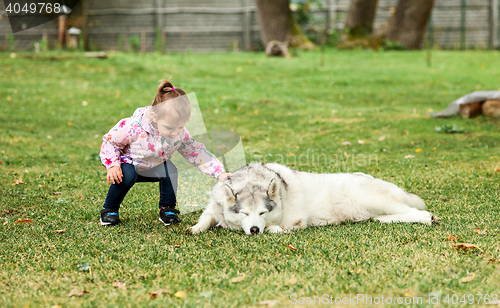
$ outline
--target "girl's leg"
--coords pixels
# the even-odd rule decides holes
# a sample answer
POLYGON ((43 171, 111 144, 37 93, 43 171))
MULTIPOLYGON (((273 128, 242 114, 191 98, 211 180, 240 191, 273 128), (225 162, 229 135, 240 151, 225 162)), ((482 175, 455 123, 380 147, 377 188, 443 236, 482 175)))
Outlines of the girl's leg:
POLYGON ((107 196, 105 202, 103 206, 105 211, 112 211, 110 210, 118 211, 123 200, 125 196, 133 185, 136 183, 138 175, 137 174, 134 166, 130 164, 122 163, 121 166, 123 177, 121 183, 112 184, 109 188, 107 196))
POLYGON ((175 209, 176 203, 176 196, 178 184, 178 180, 177 169, 173 163, 170 160, 151 169, 145 171, 141 171, 137 178, 136 182, 159 182, 160 196, 159 204, 159 208, 168 208, 175 209))
POLYGON ((159 183, 160 194, 159 207, 160 209, 164 208, 167 210, 174 210, 177 204, 176 197, 178 185, 178 175, 176 166, 169 160, 163 164, 165 171, 166 176, 161 179, 159 183))

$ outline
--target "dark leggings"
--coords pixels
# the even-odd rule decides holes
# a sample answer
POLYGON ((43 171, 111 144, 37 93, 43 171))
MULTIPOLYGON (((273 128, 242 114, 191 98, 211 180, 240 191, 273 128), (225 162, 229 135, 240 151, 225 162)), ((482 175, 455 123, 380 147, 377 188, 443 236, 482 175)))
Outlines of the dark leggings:
POLYGON ((112 209, 118 211, 125 196, 133 185, 137 182, 159 182, 160 195, 159 208, 175 209, 176 203, 176 195, 178 184, 178 180, 177 169, 173 163, 169 160, 149 170, 137 172, 134 166, 130 164, 124 163, 121 164, 122 173, 123 175, 122 182, 118 184, 111 184, 103 207, 107 210, 111 210, 112 209))

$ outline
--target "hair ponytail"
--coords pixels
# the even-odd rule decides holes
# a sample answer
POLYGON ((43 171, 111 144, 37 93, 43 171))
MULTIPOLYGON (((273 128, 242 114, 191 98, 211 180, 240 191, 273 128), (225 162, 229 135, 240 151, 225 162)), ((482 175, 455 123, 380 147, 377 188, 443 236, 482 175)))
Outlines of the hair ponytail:
POLYGON ((157 93, 153 101, 152 106, 159 104, 173 98, 175 98, 186 94, 183 90, 179 88, 175 88, 169 80, 160 80, 161 84, 159 85, 157 93))

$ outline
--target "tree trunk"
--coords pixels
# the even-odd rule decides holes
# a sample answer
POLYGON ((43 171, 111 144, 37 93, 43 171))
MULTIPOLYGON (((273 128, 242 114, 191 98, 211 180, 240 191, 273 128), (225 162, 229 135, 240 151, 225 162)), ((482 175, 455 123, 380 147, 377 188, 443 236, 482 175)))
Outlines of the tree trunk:
POLYGON ((256 0, 256 8, 262 41, 265 47, 270 41, 289 42, 291 35, 290 31, 289 6, 289 0, 256 0))
POLYGON ((387 39, 394 42, 398 41, 403 45, 410 49, 421 49, 423 46, 423 39, 430 16, 434 4, 434 0, 421 0, 417 1, 413 0, 399 0, 394 14, 389 18, 387 31, 386 35, 387 39))
MULTIPOLYGON (((285 48, 288 46, 296 47, 306 49, 312 49, 316 46, 309 41, 296 21, 293 14, 289 6, 289 0, 255 0, 258 20, 260 27, 261 39, 267 50, 277 45, 275 41, 284 43, 285 48)), ((285 50, 279 54, 285 56, 289 53, 285 50)))
POLYGON ((371 34, 375 17, 378 0, 351 0, 349 7, 348 13, 345 22, 345 29, 348 29, 348 39, 355 39, 367 36, 371 34))

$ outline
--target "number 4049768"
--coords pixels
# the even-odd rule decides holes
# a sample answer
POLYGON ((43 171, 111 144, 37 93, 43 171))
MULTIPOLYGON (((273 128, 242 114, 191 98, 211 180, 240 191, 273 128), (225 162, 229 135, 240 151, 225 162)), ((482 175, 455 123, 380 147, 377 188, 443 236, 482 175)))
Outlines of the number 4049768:
POLYGON ((22 13, 29 14, 55 13, 57 14, 62 12, 61 4, 57 3, 25 3, 22 7, 20 3, 9 3, 6 9, 6 12, 11 13, 18 14, 22 13))
POLYGON ((497 304, 498 302, 498 294, 471 294, 460 296, 456 294, 454 294, 451 296, 448 294, 443 300, 444 303, 453 304, 463 303, 464 304, 497 304))

